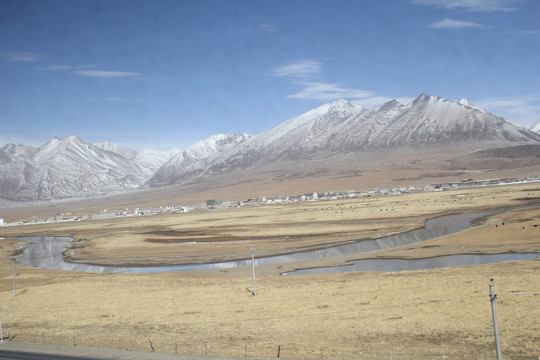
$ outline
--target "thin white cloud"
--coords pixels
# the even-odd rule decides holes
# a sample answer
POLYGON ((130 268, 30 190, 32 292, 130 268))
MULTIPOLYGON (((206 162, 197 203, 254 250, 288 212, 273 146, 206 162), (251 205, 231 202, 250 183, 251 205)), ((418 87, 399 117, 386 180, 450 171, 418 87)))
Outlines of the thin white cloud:
POLYGON ((504 117, 508 121, 524 127, 528 126, 540 119, 540 94, 532 95, 517 97, 493 98, 488 98, 474 101, 475 105, 496 115, 504 117))
POLYGON ((126 98, 112 97, 108 97, 104 100, 108 102, 119 103, 137 103, 142 101, 142 99, 140 98, 126 98))
POLYGON ((533 35, 540 34, 540 30, 522 30, 520 31, 510 31, 505 33, 510 34, 518 34, 529 35, 533 35))
POLYGON ((306 99, 329 101, 340 99, 355 99, 371 97, 375 94, 370 91, 361 90, 349 88, 345 88, 335 84, 324 82, 304 82, 305 87, 297 93, 288 96, 289 98, 306 99))
POLYGON ((35 62, 41 58, 42 56, 38 54, 30 52, 12 52, 8 53, 4 53, 0 54, 0 55, 4 57, 10 61, 17 62, 35 62))
POLYGON ((92 70, 83 70, 79 71, 75 71, 74 74, 75 74, 86 77, 109 78, 114 78, 129 77, 137 76, 141 75, 138 73, 126 72, 114 71, 92 70))
POLYGON ((60 65, 62 66, 53 66, 41 67, 37 69, 39 70, 52 71, 56 71, 69 70, 73 68, 72 66, 66 66, 60 65))
POLYGON ((319 61, 313 60, 303 60, 295 63, 277 68, 273 70, 272 75, 276 76, 285 77, 289 77, 304 78, 321 72, 322 70, 323 63, 319 61))
POLYGON ((262 24, 254 28, 254 30, 257 32, 264 32, 271 33, 275 32, 279 30, 279 27, 275 25, 267 24, 262 24))
POLYGON ((482 25, 477 23, 465 21, 450 19, 446 18, 436 23, 429 24, 428 27, 438 29, 453 29, 474 28, 480 28, 485 27, 482 25))
POLYGON ((424 5, 447 8, 448 9, 452 9, 456 8, 471 12, 482 12, 505 11, 511 11, 515 9, 514 5, 516 5, 520 0, 412 0, 413 3, 424 5))
POLYGON ((368 108, 377 106, 393 99, 386 97, 378 96, 372 91, 346 87, 340 84, 333 83, 317 79, 319 73, 323 71, 324 64, 316 59, 299 61, 272 70, 271 75, 290 78, 294 84, 301 86, 300 90, 293 94, 287 95, 288 98, 308 100, 315 100, 328 102, 340 99, 345 99, 356 103, 368 108))
POLYGON ((248 35, 256 35, 262 33, 274 33, 280 30, 280 27, 275 25, 269 24, 262 24, 258 25, 252 26, 245 28, 237 29, 232 31, 233 34, 248 35))
POLYGON ((273 33, 278 31, 279 27, 275 25, 269 24, 262 24, 254 26, 253 26, 243 30, 240 30, 240 32, 248 34, 267 33, 273 33))

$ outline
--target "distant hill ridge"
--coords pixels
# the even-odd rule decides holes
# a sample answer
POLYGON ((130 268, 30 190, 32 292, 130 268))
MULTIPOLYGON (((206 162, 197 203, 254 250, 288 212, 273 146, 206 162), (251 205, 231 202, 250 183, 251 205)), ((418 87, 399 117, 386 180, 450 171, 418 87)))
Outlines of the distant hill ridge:
POLYGON ((240 133, 229 135, 219 134, 200 141, 182 151, 177 149, 168 153, 147 151, 139 153, 108 143, 91 144, 74 136, 63 139, 55 138, 38 148, 22 145, 8 144, 0 149, 0 198, 12 201, 28 201, 88 197, 137 189, 142 186, 159 187, 175 184, 191 183, 200 179, 224 175, 241 177, 244 173, 280 168, 286 164, 299 167, 322 161, 344 158, 349 155, 377 151, 394 152, 398 159, 402 148, 428 149, 440 145, 488 147, 504 147, 527 144, 540 145, 540 135, 533 131, 513 125, 502 118, 472 105, 468 100, 453 101, 423 94, 407 105, 392 100, 374 109, 367 109, 343 100, 328 103, 282 123, 255 136, 240 133))

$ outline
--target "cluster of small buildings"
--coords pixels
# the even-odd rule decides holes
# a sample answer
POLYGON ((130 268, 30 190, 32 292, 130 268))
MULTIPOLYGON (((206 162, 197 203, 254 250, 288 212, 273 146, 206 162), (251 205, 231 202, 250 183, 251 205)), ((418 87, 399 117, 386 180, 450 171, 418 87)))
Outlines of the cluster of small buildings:
POLYGON ((521 182, 534 181, 538 181, 540 177, 532 178, 527 178, 520 180, 518 178, 512 177, 513 178, 493 179, 486 179, 480 180, 466 179, 456 182, 452 182, 435 184, 431 184, 424 187, 424 191, 442 190, 459 188, 468 187, 487 186, 498 185, 511 184, 521 182))
POLYGON ((399 194, 424 191, 439 191, 449 189, 453 189, 470 187, 499 185, 533 181, 540 181, 540 176, 533 178, 527 178, 520 180, 516 178, 493 179, 477 180, 467 179, 456 182, 452 182, 432 184, 421 187, 416 186, 392 188, 382 188, 369 191, 356 191, 350 190, 343 192, 316 192, 284 197, 277 196, 250 198, 244 201, 208 200, 203 204, 195 206, 165 206, 153 207, 149 206, 137 207, 133 209, 128 208, 117 210, 102 209, 99 213, 88 214, 84 216, 68 214, 55 214, 50 217, 35 217, 25 222, 5 223, 3 219, 0 219, 0 226, 12 226, 38 224, 105 219, 135 216, 148 216, 160 214, 179 214, 198 209, 203 210, 212 210, 218 208, 225 208, 247 206, 257 206, 275 204, 284 204, 293 202, 329 200, 371 196, 399 194))

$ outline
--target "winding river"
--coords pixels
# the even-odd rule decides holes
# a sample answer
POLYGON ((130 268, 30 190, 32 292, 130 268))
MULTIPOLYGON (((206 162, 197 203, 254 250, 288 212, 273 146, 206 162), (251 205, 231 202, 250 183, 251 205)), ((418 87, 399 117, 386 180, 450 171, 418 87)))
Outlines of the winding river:
MULTIPOLYGON (((472 225, 476 220, 509 210, 509 207, 490 210, 446 215, 427 220, 423 228, 389 236, 321 249, 255 259, 255 265, 259 265, 301 261, 348 255, 397 247, 431 239, 460 231, 472 225)), ((74 238, 59 236, 33 236, 29 237, 19 237, 27 242, 25 249, 17 258, 17 262, 22 265, 47 269, 101 273, 140 273, 182 271, 204 269, 221 269, 248 266, 252 265, 250 260, 244 260, 205 264, 141 267, 128 267, 104 266, 65 262, 62 255, 68 244, 74 238)), ((521 254, 510 253, 494 255, 459 255, 443 256, 426 259, 405 260, 401 259, 375 259, 359 260, 340 266, 307 269, 295 271, 287 274, 323 273, 357 271, 394 271, 415 270, 491 263, 514 260, 531 259, 537 257, 537 253, 521 254)))

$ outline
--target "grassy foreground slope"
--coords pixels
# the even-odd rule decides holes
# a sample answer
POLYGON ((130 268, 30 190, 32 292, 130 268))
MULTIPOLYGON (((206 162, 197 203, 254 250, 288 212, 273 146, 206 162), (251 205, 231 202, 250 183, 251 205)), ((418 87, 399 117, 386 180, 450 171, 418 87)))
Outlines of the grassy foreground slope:
MULTIPOLYGON (((540 260, 530 260, 487 265, 396 273, 377 273, 367 272, 296 276, 278 276, 281 271, 327 263, 273 265, 257 268, 257 297, 245 290, 253 288, 250 268, 232 270, 130 275, 73 273, 18 267, 17 296, 13 296, 12 266, 7 257, 17 244, 8 236, 23 233, 67 234, 88 240, 75 257, 102 262, 130 262, 146 258, 158 263, 177 262, 186 257, 203 261, 228 256, 246 257, 257 234, 257 252, 268 254, 310 247, 318 247, 327 242, 343 242, 382 235, 420 226, 425 218, 458 211, 531 203, 537 200, 540 184, 520 185, 370 198, 187 214, 169 217, 145 218, 1 229, 0 252, 0 310, 4 333, 11 341, 57 343, 125 348, 141 350, 246 357, 276 357, 300 359, 329 358, 393 358, 439 359, 443 356, 471 359, 494 358, 494 344, 488 281, 493 277, 498 294, 497 307, 503 352, 506 360, 540 357, 540 260), (204 239, 202 249, 184 246, 194 235, 204 239), (276 241, 284 233, 298 236, 276 241)), ((494 215, 466 231, 415 245, 362 255, 366 257, 423 257, 454 253, 494 253, 512 251, 540 251, 540 207, 494 215)), ((332 259, 330 263, 339 263, 347 259, 332 259)))

